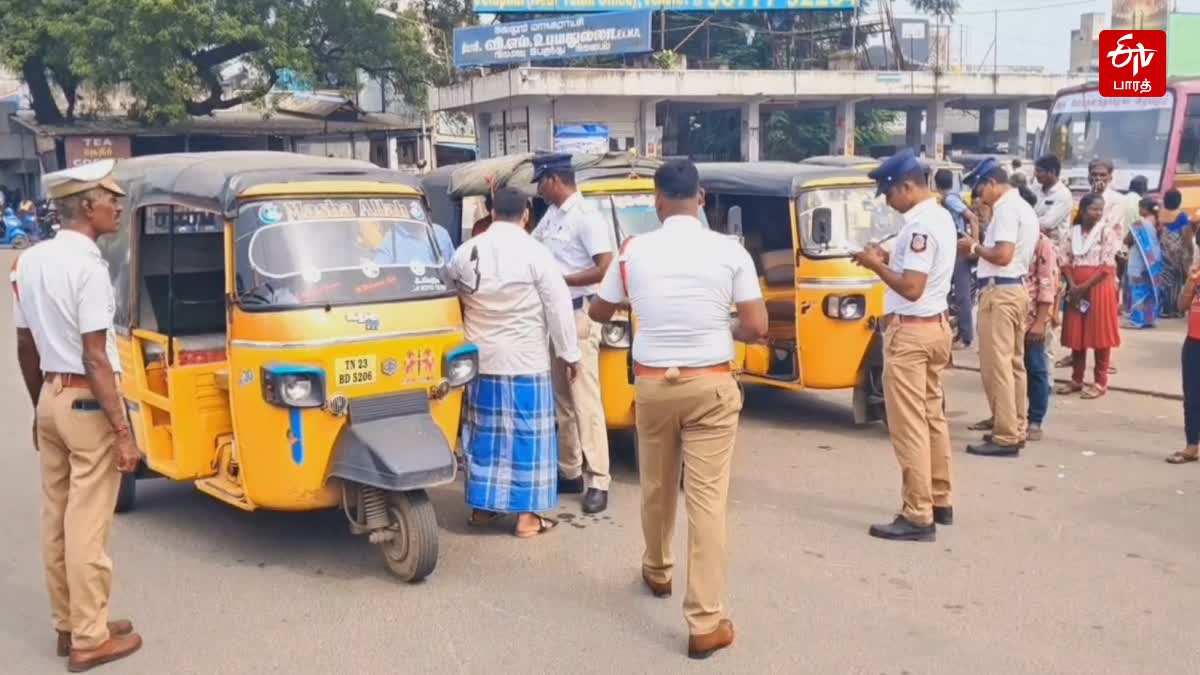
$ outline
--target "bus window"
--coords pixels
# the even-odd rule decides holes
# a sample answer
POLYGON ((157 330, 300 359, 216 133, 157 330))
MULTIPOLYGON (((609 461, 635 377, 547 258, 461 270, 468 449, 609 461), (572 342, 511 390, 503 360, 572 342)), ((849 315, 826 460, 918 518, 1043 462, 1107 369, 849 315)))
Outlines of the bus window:
POLYGON ((1200 173, 1200 95, 1194 94, 1189 97, 1185 118, 1182 125, 1179 155, 1177 163, 1177 174, 1195 174, 1200 173))

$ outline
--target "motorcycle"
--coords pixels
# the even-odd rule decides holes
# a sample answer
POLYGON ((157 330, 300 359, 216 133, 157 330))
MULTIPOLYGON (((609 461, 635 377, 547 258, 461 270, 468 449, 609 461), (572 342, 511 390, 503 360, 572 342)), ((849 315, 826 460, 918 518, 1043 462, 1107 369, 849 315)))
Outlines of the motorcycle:
POLYGON ((0 238, 0 246, 5 246, 17 249, 25 249, 34 242, 34 233, 25 226, 23 219, 17 216, 10 207, 3 210, 3 232, 0 238))

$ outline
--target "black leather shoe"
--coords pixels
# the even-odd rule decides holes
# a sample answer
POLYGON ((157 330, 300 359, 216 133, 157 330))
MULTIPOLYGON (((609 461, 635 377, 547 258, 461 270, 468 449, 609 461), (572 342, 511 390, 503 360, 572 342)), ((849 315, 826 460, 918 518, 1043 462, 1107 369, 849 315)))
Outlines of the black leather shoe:
POLYGON ((869 534, 874 537, 897 541, 916 541, 931 542, 935 541, 936 531, 936 526, 932 524, 925 526, 914 524, 901 515, 897 515, 892 523, 872 525, 869 529, 869 534))
POLYGON ((608 495, 607 491, 594 488, 588 488, 582 500, 582 511, 587 514, 593 514, 605 511, 607 507, 608 495))
POLYGON ((574 479, 567 479, 561 473, 558 475, 557 488, 558 494, 579 494, 584 492, 583 480, 582 476, 574 479))
MULTIPOLYGON (((992 434, 988 433, 983 435, 983 441, 986 443, 994 443, 994 438, 992 434)), ((1026 445, 1026 441, 1021 441, 1016 447, 1019 449, 1025 449, 1026 445)))
POLYGON ((1019 455, 1021 449, 1021 445, 1009 446, 1005 446, 999 445, 990 440, 978 444, 971 444, 967 446, 966 452, 973 455, 993 457, 1014 457, 1019 455))
POLYGON ((952 506, 939 507, 940 506, 933 506, 933 517, 935 525, 944 525, 948 526, 953 524, 954 517, 953 508, 952 506))

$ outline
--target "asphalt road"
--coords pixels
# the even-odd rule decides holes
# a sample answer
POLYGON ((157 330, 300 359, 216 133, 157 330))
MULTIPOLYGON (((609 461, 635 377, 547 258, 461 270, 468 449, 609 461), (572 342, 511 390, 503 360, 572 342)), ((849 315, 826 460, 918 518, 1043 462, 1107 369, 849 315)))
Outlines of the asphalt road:
MULTIPOLYGON (((959 452, 970 437, 964 426, 985 413, 977 374, 957 371, 948 376, 949 411, 955 428, 956 526, 941 529, 935 544, 897 544, 867 538, 867 525, 888 518, 898 503, 898 471, 883 429, 852 426, 847 395, 798 395, 751 389, 738 443, 732 488, 728 605, 738 631, 737 645, 704 663, 687 661, 680 595, 659 601, 642 591, 638 575, 640 547, 636 480, 628 465, 618 465, 609 512, 600 518, 578 516, 578 501, 567 499, 558 511, 577 516, 542 539, 518 540, 501 531, 467 530, 460 483, 434 491, 443 543, 438 569, 424 584, 406 586, 390 579, 375 548, 347 533, 341 514, 243 514, 178 483, 141 482, 138 509, 117 519, 112 546, 115 567, 114 616, 133 618, 146 640, 141 653, 100 673, 372 673, 649 672, 933 674, 1200 673, 1197 631, 1200 604, 1200 465, 1168 467, 1161 457, 1182 444, 1179 403, 1119 393, 1098 402, 1055 401, 1046 439, 1015 460, 978 459, 959 452)), ((9 436, 0 457, 0 673, 54 673, 65 667, 54 655, 38 547, 37 459, 27 439, 30 412, 15 366, 8 293, 0 292, 0 428, 9 436)), ((0 269, 8 269, 9 254, 0 251, 0 269)))

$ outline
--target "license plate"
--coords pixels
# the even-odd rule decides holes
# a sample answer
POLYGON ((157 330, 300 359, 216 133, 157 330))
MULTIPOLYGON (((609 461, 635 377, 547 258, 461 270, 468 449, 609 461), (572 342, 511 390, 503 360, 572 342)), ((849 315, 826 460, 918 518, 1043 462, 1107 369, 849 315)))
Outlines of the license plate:
POLYGON ((377 360, 375 355, 359 356, 338 358, 336 362, 335 374, 337 386, 348 386, 370 384, 376 382, 377 360))

